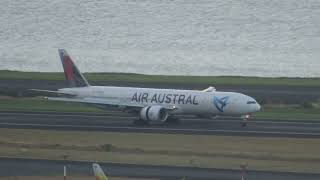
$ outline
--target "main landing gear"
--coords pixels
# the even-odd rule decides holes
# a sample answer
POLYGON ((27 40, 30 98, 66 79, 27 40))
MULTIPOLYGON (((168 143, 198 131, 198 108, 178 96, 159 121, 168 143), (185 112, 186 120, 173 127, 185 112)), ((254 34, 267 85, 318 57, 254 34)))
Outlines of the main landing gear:
POLYGON ((152 124, 155 125, 179 125, 180 123, 180 119, 178 117, 174 116, 169 116, 165 121, 161 122, 160 121, 156 122, 145 121, 139 118, 138 118, 133 121, 133 125, 138 126, 148 126, 152 124))
POLYGON ((151 124, 147 121, 145 121, 139 118, 137 120, 136 118, 133 122, 133 125, 138 126, 148 126, 151 124))
POLYGON ((180 123, 180 119, 178 117, 174 116, 169 116, 165 122, 165 124, 172 125, 179 125, 180 123))

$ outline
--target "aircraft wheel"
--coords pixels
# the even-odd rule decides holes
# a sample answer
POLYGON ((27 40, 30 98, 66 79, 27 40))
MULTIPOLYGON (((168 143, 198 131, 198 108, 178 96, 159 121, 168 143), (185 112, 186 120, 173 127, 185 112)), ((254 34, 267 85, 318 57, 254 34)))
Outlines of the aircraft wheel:
POLYGON ((137 126, 148 126, 149 124, 150 123, 140 119, 135 119, 137 120, 134 120, 133 124, 137 126))
POLYGON ((241 125, 242 127, 246 127, 247 126, 247 122, 242 122, 241 125))
POLYGON ((176 125, 180 124, 180 119, 176 117, 168 117, 168 119, 164 122, 167 124, 172 124, 176 125))

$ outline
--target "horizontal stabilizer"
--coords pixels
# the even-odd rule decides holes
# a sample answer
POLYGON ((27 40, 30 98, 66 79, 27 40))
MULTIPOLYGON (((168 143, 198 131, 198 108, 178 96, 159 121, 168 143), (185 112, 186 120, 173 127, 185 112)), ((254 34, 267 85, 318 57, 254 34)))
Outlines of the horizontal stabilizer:
POLYGON ((29 89, 29 91, 32 91, 37 93, 37 95, 42 96, 53 96, 58 97, 56 96, 61 97, 75 97, 76 95, 64 93, 57 91, 44 90, 38 89, 29 89))

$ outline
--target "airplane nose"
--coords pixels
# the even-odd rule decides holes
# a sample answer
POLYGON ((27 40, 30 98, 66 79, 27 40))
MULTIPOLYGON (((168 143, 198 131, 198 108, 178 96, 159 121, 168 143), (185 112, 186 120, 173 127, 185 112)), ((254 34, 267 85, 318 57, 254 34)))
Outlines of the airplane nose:
POLYGON ((261 109, 261 105, 257 103, 256 110, 256 111, 260 111, 261 109))

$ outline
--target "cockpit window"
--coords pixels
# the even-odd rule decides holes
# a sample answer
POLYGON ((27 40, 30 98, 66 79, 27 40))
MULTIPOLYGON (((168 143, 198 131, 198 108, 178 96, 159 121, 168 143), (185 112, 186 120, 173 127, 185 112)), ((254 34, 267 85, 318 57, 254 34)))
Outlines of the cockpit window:
POLYGON ((247 104, 257 104, 257 102, 255 101, 248 101, 247 104))

